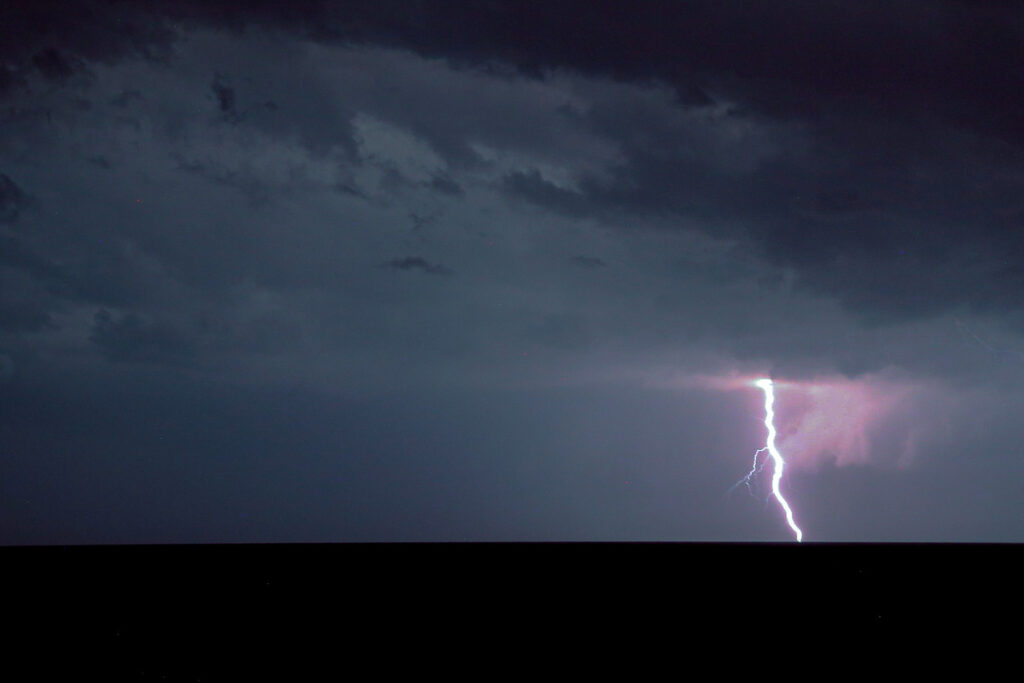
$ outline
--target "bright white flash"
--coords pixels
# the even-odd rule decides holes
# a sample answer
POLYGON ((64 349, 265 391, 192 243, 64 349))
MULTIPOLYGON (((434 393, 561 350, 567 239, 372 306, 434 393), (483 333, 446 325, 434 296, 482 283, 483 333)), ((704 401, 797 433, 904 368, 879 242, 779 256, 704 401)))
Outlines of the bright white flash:
MULTIPOLYGON (((772 379, 760 379, 755 384, 765 392, 765 418, 764 423, 768 431, 766 448, 773 461, 772 490, 773 494, 784 511, 788 524, 795 534, 797 542, 802 541, 802 531, 794 521, 792 510, 780 491, 780 484, 784 470, 785 462, 775 445, 776 431, 774 424, 774 391, 772 379)), ((755 468, 757 455, 755 453, 755 468)))

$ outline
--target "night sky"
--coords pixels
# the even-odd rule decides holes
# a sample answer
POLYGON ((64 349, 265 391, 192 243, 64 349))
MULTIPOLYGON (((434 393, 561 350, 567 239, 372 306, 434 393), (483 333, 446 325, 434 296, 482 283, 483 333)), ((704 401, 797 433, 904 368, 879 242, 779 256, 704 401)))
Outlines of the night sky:
POLYGON ((734 489, 765 441, 764 398, 751 379, 774 377, 780 449, 788 464, 782 486, 808 541, 1024 541, 1024 8, 1019 2, 806 0, 786 2, 540 2, 314 1, 74 2, 35 0, 0 12, 0 544, 411 541, 788 541, 792 537, 769 491, 769 471, 734 489))

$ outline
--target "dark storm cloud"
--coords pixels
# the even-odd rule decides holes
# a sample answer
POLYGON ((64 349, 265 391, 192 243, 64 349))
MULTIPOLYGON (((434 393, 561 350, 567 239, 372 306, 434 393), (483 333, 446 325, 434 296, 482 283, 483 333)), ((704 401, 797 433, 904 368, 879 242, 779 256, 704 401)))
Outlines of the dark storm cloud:
POLYGON ((585 195, 567 190, 554 184, 543 178, 539 171, 532 170, 528 172, 517 172, 510 174, 504 178, 504 184, 507 190, 512 197, 531 201, 571 216, 580 216, 592 214, 592 205, 588 204, 588 199, 585 195))
POLYGON ((854 4, 804 2, 785 6, 701 2, 669 7, 652 3, 559 3, 541 8, 531 3, 501 2, 454 9, 386 3, 353 8, 342 23, 354 38, 408 47, 467 66, 506 61, 539 78, 546 69, 567 68, 629 80, 660 79, 674 86, 680 104, 708 108, 717 98, 734 103, 726 118, 736 123, 781 121, 801 127, 811 147, 736 173, 717 173, 671 142, 671 128, 656 145, 633 143, 632 132, 653 122, 592 110, 580 120, 624 147, 625 159, 611 180, 585 182, 579 194, 556 186, 534 171, 514 172, 505 180, 512 193, 574 216, 600 212, 601 208, 732 220, 773 262, 798 269, 803 284, 834 296, 869 319, 881 321, 928 315, 959 305, 982 311, 1021 307, 1019 299, 998 295, 1015 287, 1024 251, 1020 170, 1024 165, 1024 60, 1020 54, 1022 9, 1013 5, 906 2, 866 11, 854 4))
POLYGON ((23 301, 10 301, 0 297, 0 331, 7 332, 37 332, 55 327, 51 315, 39 307, 36 303, 23 301))
POLYGON ((730 87, 744 92, 746 104, 771 115, 816 116, 826 108, 868 107, 879 113, 933 106, 957 120, 969 115, 1010 135, 1024 134, 1019 123, 1024 106, 1021 85, 1019 38, 1021 9, 1013 4, 909 1, 865 8, 858 3, 823 3, 806 0, 785 5, 708 1, 674 4, 638 2, 559 2, 540 7, 530 2, 496 2, 456 8, 427 2, 411 8, 403 2, 372 3, 351 10, 346 18, 355 37, 387 41, 463 62, 506 61, 539 75, 543 69, 562 66, 629 80, 657 77, 677 86, 682 103, 707 103, 706 91, 730 87))
POLYGON ((413 224, 412 230, 420 230, 436 221, 441 216, 440 212, 424 216, 416 213, 410 213, 409 216, 413 224))
MULTIPOLYGON (((53 323, 45 302, 36 297, 28 298, 22 292, 12 291, 1 291, 0 296, 0 330, 11 332, 33 332, 52 327, 53 323)), ((0 268, 27 272, 31 276, 44 279, 52 275, 53 269, 47 261, 24 246, 21 240, 13 237, 0 235, 0 268)), ((11 182, 4 176, 0 181, 11 182)), ((10 215, 6 209, 3 214, 10 215)), ((12 220, 18 214, 14 213, 12 220)))
POLYGON ((28 206, 29 200, 23 191, 6 174, 0 173, 0 222, 9 223, 15 221, 22 210, 28 206))
POLYGON ((375 42, 408 48, 465 64, 509 63, 538 76, 547 68, 566 67, 627 80, 659 78, 676 86, 683 105, 709 104, 708 92, 727 87, 742 91, 746 104, 771 115, 815 116, 830 108, 868 107, 878 114, 926 107, 974 126, 989 126, 1019 140, 1024 102, 1019 48, 1021 9, 1011 3, 907 1, 864 9, 859 3, 823 3, 806 0, 784 6, 706 0, 672 5, 654 2, 587 2, 567 0, 542 6, 523 0, 511 0, 455 6, 444 3, 350 2, 339 5, 321 0, 287 3, 237 3, 224 1, 167 3, 35 2, 9 14, 10 31, 0 47, 8 59, 24 52, 26 47, 45 43, 85 59, 104 61, 165 49, 172 38, 169 21, 242 29, 247 25, 278 27, 321 41, 375 42))
POLYGON ((33 3, 17 3, 2 11, 5 29, 0 40, 0 57, 5 63, 2 72, 7 78, 0 78, 0 95, 25 84, 24 75, 37 68, 49 80, 62 80, 81 69, 86 61, 111 63, 130 56, 158 58, 167 54, 173 34, 165 18, 141 5, 89 1, 68 3, 54 0, 41 0, 33 3))
MULTIPOLYGON (((883 318, 913 317, 964 304, 979 310, 1021 307, 1020 303, 999 298, 997 291, 1007 292, 1024 251, 1020 236, 1024 211, 1017 151, 992 149, 993 143, 980 141, 973 145, 957 140, 958 131, 935 126, 929 135, 944 140, 937 150, 919 151, 902 142, 900 135, 888 130, 889 141, 845 135, 826 140, 816 131, 810 136, 818 145, 800 154, 788 154, 748 170, 716 172, 689 161, 684 154, 668 157, 650 148, 633 148, 611 182, 587 182, 582 199, 551 188, 519 186, 520 194, 555 209, 623 210, 657 215, 667 210, 680 215, 700 216, 710 222, 729 222, 742 229, 717 227, 717 234, 750 238, 771 262, 796 268, 805 283, 834 296, 860 313, 883 318)), ((920 135, 908 125, 891 124, 911 139, 920 135)))
MULTIPOLYGON (((835 379, 835 412, 816 412, 804 423, 855 423, 842 400, 859 381, 881 400, 893 386, 925 400, 879 421, 889 432, 870 460, 882 468, 896 462, 904 427, 953 438, 923 445, 912 506, 884 468, 863 475, 851 492, 834 467, 821 476, 793 467, 793 497, 814 538, 1021 538, 1012 472, 1017 472, 1020 353, 1012 325, 1024 320, 1024 168, 1018 11, 1009 5, 946 2, 830 3, 356 2, 43 2, 13 10, 0 41, 0 380, 0 444, 12 464, 0 479, 0 541, 547 539, 779 538, 781 530, 756 500, 749 514, 720 500, 763 437, 760 396, 692 388, 692 374, 769 373, 792 380, 835 379), (966 478, 977 495, 952 517, 945 493, 966 478), (977 477, 957 457, 980 452, 977 477), (888 520, 859 510, 897 507, 888 520)), ((839 458, 822 451, 807 457, 830 465, 839 458)))
POLYGON ((237 121, 238 117, 238 113, 236 109, 236 99, 234 89, 223 82, 222 78, 219 74, 210 87, 216 97, 218 106, 220 111, 227 121, 237 121))
POLYGON ((136 90, 126 90, 110 100, 112 105, 122 108, 125 108, 134 102, 140 101, 144 99, 141 93, 136 90))
POLYGON ((93 164, 99 168, 105 170, 110 170, 113 166, 109 159, 102 155, 98 155, 96 156, 91 156, 87 157, 87 161, 93 164))
POLYGON ((140 287, 137 269, 130 259, 116 253, 103 250, 94 250, 90 253, 80 253, 73 263, 57 263, 40 254, 17 238, 0 236, 0 266, 24 272, 43 285, 48 295, 64 300, 112 305, 125 305, 137 300, 140 287))
MULTIPOLYGON (((53 48, 48 48, 33 56, 32 61, 33 66, 41 73, 46 80, 54 82, 63 82, 72 76, 77 70, 75 66, 57 50, 53 48)), ((76 65, 79 70, 81 65, 76 65)))
POLYGON ((195 350, 182 334, 169 325, 145 320, 137 314, 129 313, 118 317, 104 309, 96 313, 90 340, 100 351, 104 357, 113 362, 136 361, 156 362, 162 364, 173 364, 178 363, 192 356, 195 350))
POLYGON ((603 259, 593 256, 577 255, 570 259, 571 263, 582 268, 588 269, 603 268, 609 266, 603 259))
MULTIPOLYGON (((907 2, 867 11, 848 4, 803 2, 786 8, 703 2, 670 8, 655 3, 559 3, 551 8, 509 1, 455 8, 429 3, 300 3, 296 7, 257 3, 240 9, 229 3, 187 3, 120 6, 86 2, 70 13, 81 28, 72 34, 65 21, 42 21, 53 9, 44 4, 15 17, 26 37, 2 44, 8 57, 48 55, 68 63, 166 56, 177 30, 212 26, 234 32, 252 26, 277 29, 327 44, 393 45, 511 82, 525 74, 541 83, 559 69, 640 84, 668 83, 677 111, 704 113, 709 135, 687 129, 695 119, 677 120, 663 107, 629 106, 610 98, 560 109, 576 128, 618 150, 616 162, 598 172, 584 167, 571 187, 532 167, 505 172, 502 183, 510 196, 577 218, 592 217, 620 226, 623 216, 699 220, 702 229, 717 237, 746 240, 770 263, 795 270, 798 286, 832 296, 870 322, 893 322, 966 306, 978 312, 1022 309, 1017 296, 1023 261, 1020 116, 1018 56, 1014 49, 1019 13, 1008 6, 907 2), (102 32, 114 24, 122 28, 101 48, 102 32), (707 141, 739 135, 738 144, 707 141), (763 130, 744 142, 744 129, 763 130)), ((297 129, 311 150, 340 145, 354 155, 351 112, 342 104, 308 114, 287 103, 273 111, 254 107, 252 127, 277 133, 297 129)), ((466 130, 427 110, 417 111, 406 121, 452 164, 468 164, 466 130)), ((272 192, 245 168, 224 167, 217 159, 183 158, 180 168, 204 173, 264 205, 272 192)), ((269 93, 240 91, 218 72, 210 85, 216 105, 226 118, 237 121, 241 101, 263 102, 269 93)), ((393 195, 412 185, 396 168, 385 168, 379 187, 393 195)), ((527 123, 501 125, 510 147, 536 136, 527 123)), ((450 176, 434 174, 426 182, 441 195, 458 196, 462 189, 450 176)), ((338 180, 335 185, 357 196, 368 196, 354 181, 338 180)))
POLYGON ((35 276, 45 280, 53 277, 55 273, 55 267, 45 259, 30 249, 20 240, 15 237, 0 237, 0 264, 7 267, 24 270, 35 276))
POLYGON ((452 270, 440 264, 432 263, 421 257, 407 256, 409 257, 397 258, 393 259, 382 264, 380 267, 404 271, 414 271, 418 270, 428 274, 437 275, 448 275, 452 274, 452 270))
POLYGON ((531 338, 539 343, 560 349, 564 349, 572 351, 584 349, 595 341, 594 333, 587 321, 583 316, 567 314, 545 316, 541 322, 530 327, 529 332, 531 338))
POLYGON ((445 195, 452 196, 460 196, 465 193, 458 183, 451 179, 440 176, 434 176, 430 182, 430 187, 435 190, 445 195))

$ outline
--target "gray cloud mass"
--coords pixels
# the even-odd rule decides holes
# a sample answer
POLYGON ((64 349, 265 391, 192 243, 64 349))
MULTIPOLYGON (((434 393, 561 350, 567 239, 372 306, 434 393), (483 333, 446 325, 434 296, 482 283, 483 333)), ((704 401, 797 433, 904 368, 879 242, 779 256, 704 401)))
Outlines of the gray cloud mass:
POLYGON ((759 392, 730 385, 734 378, 770 374, 780 383, 780 437, 794 449, 788 491, 810 538, 818 540, 1023 540, 1019 495, 1024 317, 1024 105, 1020 9, 1007 3, 899 2, 865 9, 857 3, 740 4, 582 3, 332 3, 303 0, 294 4, 38 2, 10 14, 0 49, 0 429, 1 543, 324 540, 773 540, 787 537, 775 510, 741 492, 725 495, 764 439, 759 392))

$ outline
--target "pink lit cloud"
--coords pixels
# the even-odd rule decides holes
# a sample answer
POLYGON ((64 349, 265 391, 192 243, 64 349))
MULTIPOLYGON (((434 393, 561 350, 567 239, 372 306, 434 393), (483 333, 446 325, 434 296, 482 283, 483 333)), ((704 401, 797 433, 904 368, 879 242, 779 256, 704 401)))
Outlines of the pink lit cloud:
POLYGON ((842 377, 820 378, 810 381, 778 383, 777 422, 780 432, 779 446, 787 461, 796 467, 812 467, 831 461, 837 466, 873 464, 892 464, 904 466, 912 460, 920 440, 920 425, 908 418, 917 412, 916 407, 927 395, 924 387, 908 380, 873 375, 855 379, 842 377))
MULTIPOLYGON (((950 405, 942 399, 943 393, 932 383, 887 371, 854 378, 833 375, 797 380, 774 378, 776 393, 775 407, 779 449, 788 464, 800 469, 813 469, 828 463, 841 467, 851 465, 873 465, 902 468, 910 465, 925 445, 949 431, 950 405)), ((761 396, 755 385, 756 379, 770 375, 744 372, 712 376, 690 376, 684 384, 712 391, 749 391, 761 396)))

